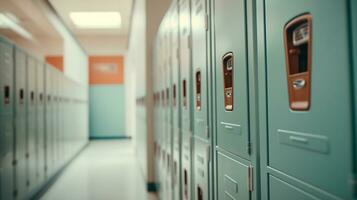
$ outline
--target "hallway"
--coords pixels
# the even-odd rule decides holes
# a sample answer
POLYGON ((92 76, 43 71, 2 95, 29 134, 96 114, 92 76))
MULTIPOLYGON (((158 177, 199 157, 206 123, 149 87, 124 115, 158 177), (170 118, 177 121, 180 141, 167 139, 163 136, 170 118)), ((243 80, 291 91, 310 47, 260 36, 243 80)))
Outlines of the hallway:
POLYGON ((133 145, 131 140, 96 140, 90 142, 88 146, 74 159, 44 195, 41 200, 60 200, 64 199, 71 200, 83 199, 90 200, 97 200, 101 199, 110 200, 132 200, 141 199, 154 200, 157 198, 154 194, 146 192, 145 183, 143 180, 143 176, 138 164, 133 145))

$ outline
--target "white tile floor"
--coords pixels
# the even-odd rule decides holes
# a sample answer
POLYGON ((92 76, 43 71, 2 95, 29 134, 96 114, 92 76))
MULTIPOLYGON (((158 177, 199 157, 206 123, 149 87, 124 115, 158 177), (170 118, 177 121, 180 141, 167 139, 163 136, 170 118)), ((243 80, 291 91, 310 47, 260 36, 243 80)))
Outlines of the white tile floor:
POLYGON ((139 168, 137 159, 132 145, 130 140, 103 140, 101 141, 92 141, 89 145, 66 169, 54 184, 44 195, 41 199, 44 200, 126 200, 156 200, 156 195, 151 193, 146 192, 146 186, 141 172, 139 168))

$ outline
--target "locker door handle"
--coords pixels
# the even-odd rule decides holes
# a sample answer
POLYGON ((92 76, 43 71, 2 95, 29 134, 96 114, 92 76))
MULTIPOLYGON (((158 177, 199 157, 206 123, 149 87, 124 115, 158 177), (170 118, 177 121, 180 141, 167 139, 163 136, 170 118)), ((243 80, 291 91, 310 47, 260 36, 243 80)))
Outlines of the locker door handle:
POLYGON ((289 136, 289 139, 292 141, 306 144, 307 142, 308 144, 308 139, 300 137, 293 136, 289 136))
POLYGON ((197 110, 201 110, 201 71, 197 71, 195 76, 196 80, 196 108, 197 110))
POLYGON ((35 95, 33 91, 32 91, 30 96, 31 98, 31 103, 33 104, 35 99, 35 95))
POLYGON ((233 111, 233 100, 234 96, 233 91, 234 87, 233 82, 234 75, 233 77, 234 66, 234 62, 233 53, 231 52, 229 52, 225 54, 222 59, 223 75, 224 91, 223 89, 224 94, 224 98, 225 110, 228 111, 233 111))
POLYGON ((4 104, 6 105, 10 103, 10 86, 6 86, 8 85, 4 86, 4 104))
POLYGON ((294 81, 293 82, 293 87, 296 89, 301 89, 306 85, 306 81, 303 79, 298 79, 294 81))
POLYGON ((309 14, 305 14, 296 17, 289 22, 284 28, 285 44, 285 50, 287 78, 290 108, 293 110, 301 110, 299 111, 309 110, 310 106, 311 75, 312 45, 312 16, 309 14))
POLYGON ((19 94, 19 103, 22 104, 24 103, 24 89, 20 89, 19 94))
POLYGON ((234 128, 231 126, 227 125, 223 126, 227 129, 232 130, 234 128))

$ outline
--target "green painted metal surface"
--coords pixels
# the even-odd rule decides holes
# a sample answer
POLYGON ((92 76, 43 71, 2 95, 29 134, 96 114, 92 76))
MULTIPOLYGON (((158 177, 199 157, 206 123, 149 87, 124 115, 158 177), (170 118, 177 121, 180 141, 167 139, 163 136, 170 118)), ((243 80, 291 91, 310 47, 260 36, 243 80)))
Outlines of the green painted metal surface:
POLYGON ((28 93, 27 86, 27 54, 23 51, 16 48, 15 51, 15 85, 14 96, 15 118, 15 127, 16 125, 15 134, 15 157, 16 163, 14 167, 15 172, 16 176, 15 187, 18 198, 25 198, 27 193, 27 159, 26 157, 27 151, 27 99, 28 101, 27 94, 28 93))
POLYGON ((14 98, 14 88, 13 81, 14 69, 13 50, 13 46, 4 39, 0 38, 0 93, 1 91, 0 100, 0 140, 1 144, 0 153, 1 164, 0 177, 0 199, 13 199, 14 186, 13 173, 13 136, 14 132, 13 127, 13 112, 14 98))
POLYGON ((210 157, 211 153, 210 152, 210 144, 205 141, 195 137, 194 142, 194 152, 193 156, 194 168, 193 175, 194 173, 194 184, 193 186, 194 196, 196 200, 206 199, 210 199, 211 198, 210 193, 210 187, 211 185, 209 181, 210 179, 211 174, 210 167, 211 162, 210 157))
POLYGON ((191 12, 192 13, 191 17, 192 43, 192 65, 193 97, 192 95, 193 103, 193 118, 194 122, 193 129, 193 134, 196 136, 207 139, 209 137, 208 132, 208 107, 209 103, 208 92, 208 75, 210 65, 209 64, 209 50, 207 42, 208 36, 208 10, 209 8, 206 0, 200 0, 196 1, 192 1, 191 12))
POLYGON ((170 46, 171 68, 171 90, 170 88, 171 96, 171 103, 170 103, 172 110, 172 166, 173 196, 173 200, 181 200, 181 169, 181 144, 181 134, 180 130, 181 122, 181 115, 180 111, 181 99, 180 90, 181 92, 180 77, 180 70, 178 53, 179 47, 179 29, 178 25, 179 21, 178 2, 173 1, 172 5, 170 9, 169 22, 171 24, 170 28, 171 48, 170 46))
POLYGON ((349 54, 347 33, 348 29, 346 10, 346 1, 323 1, 305 2, 272 0, 266 2, 266 41, 268 122, 268 165, 335 195, 347 199, 351 199, 351 192, 348 183, 352 169, 351 152, 352 115, 351 104, 350 81, 349 77, 350 71, 349 54), (289 108, 289 104, 283 34, 284 27, 290 20, 304 13, 310 13, 312 17, 312 55, 311 78, 311 108, 307 111, 293 111, 289 108), (332 12, 341 13, 333 18, 329 18, 332 12), (333 33, 329 30, 340 30, 333 33))
POLYGON ((248 120, 249 116, 248 109, 248 92, 247 63, 246 24, 245 8, 246 4, 244 0, 235 1, 231 0, 215 1, 215 14, 214 18, 215 28, 215 50, 216 60, 215 64, 216 88, 217 135, 217 145, 222 148, 230 152, 248 159, 249 155, 248 145, 249 141, 249 133, 248 120), (232 75, 233 95, 233 100, 232 111, 226 110, 225 107, 225 98, 223 64, 223 58, 230 53, 232 53, 233 59, 232 75))
POLYGON ((221 153, 218 153, 217 163, 218 165, 217 169, 218 171, 217 184, 218 182, 218 189, 217 193, 218 195, 218 199, 227 199, 231 200, 238 199, 250 200, 250 195, 248 187, 248 165, 239 162, 221 153))
POLYGON ((181 180, 182 196, 184 200, 189 200, 193 199, 192 182, 192 147, 192 103, 192 89, 193 84, 192 82, 192 78, 191 51, 191 23, 190 14, 191 16, 190 1, 188 0, 184 0, 179 2, 179 26, 180 48, 179 52, 180 60, 180 76, 181 92, 179 93, 181 96, 181 132, 182 136, 181 149, 181 180))
POLYGON ((37 103, 37 113, 36 117, 37 123, 37 149, 38 161, 37 165, 38 181, 38 186, 42 185, 45 181, 45 175, 44 171, 45 167, 45 119, 44 95, 45 93, 44 74, 44 69, 45 65, 43 63, 39 62, 37 64, 36 73, 37 73, 36 77, 37 103))
POLYGON ((90 137, 104 137, 125 136, 125 121, 124 114, 125 104, 124 100, 125 98, 124 89, 124 85, 91 85, 90 88, 90 137))
POLYGON ((27 73, 26 84, 27 88, 26 99, 27 104, 26 117, 27 141, 26 148, 27 157, 26 161, 27 165, 27 181, 26 179, 27 187, 27 191, 32 191, 36 188, 38 184, 37 175, 37 171, 38 157, 36 149, 37 143, 37 126, 36 122, 37 116, 37 100, 36 95, 37 97, 36 83, 37 79, 36 72, 36 60, 29 57, 27 59, 27 73))

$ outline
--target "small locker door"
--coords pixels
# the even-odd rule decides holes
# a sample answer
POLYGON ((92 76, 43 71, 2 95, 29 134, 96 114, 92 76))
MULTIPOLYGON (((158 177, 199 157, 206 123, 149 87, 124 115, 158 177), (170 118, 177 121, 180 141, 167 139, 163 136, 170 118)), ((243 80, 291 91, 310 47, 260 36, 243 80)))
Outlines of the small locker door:
POLYGON ((46 132, 45 130, 46 136, 46 144, 45 148, 46 154, 46 165, 45 170, 47 178, 48 179, 52 176, 53 168, 53 130, 52 115, 53 110, 52 107, 53 96, 52 85, 52 70, 50 66, 46 65, 45 68, 45 90, 46 94, 45 107, 45 126, 46 132))
POLYGON ((172 108, 173 145, 173 161, 172 166, 173 188, 173 200, 181 200, 181 192, 180 188, 181 186, 180 181, 181 175, 180 165, 181 167, 180 160, 180 143, 181 139, 180 130, 180 83, 179 85, 180 80, 179 57, 178 53, 179 47, 179 27, 178 3, 174 0, 171 8, 170 23, 171 46, 170 51, 172 75, 171 80, 171 97, 172 97, 170 105, 172 108))
POLYGON ((352 127, 351 66, 349 60, 348 21, 347 17, 348 1, 333 0, 298 1, 290 0, 270 0, 265 3, 267 27, 266 25, 267 96, 268 104, 268 134, 269 166, 324 191, 344 199, 352 199, 349 182, 352 171, 351 136, 353 132, 352 127), (335 13, 332 18, 331 13, 335 13))
POLYGON ((207 122, 208 118, 208 99, 207 95, 208 73, 208 61, 209 57, 207 45, 208 29, 208 8, 206 0, 197 0, 191 2, 191 8, 192 46, 192 67, 193 83, 194 87, 193 91, 193 102, 194 106, 193 110, 194 120, 194 135, 203 138, 208 138, 208 126, 207 122))
POLYGON ((1 161, 0 172, 0 199, 13 199, 14 190, 13 169, 13 136, 14 132, 13 127, 13 117, 14 93, 14 87, 13 83, 14 79, 14 69, 13 50, 13 46, 9 43, 1 38, 0 39, 0 93, 1 91, 0 98, 0 157, 1 161))
POLYGON ((44 79, 45 73, 44 69, 45 65, 42 63, 38 62, 37 65, 36 77, 37 81, 36 83, 37 85, 37 101, 38 99, 37 108, 37 132, 38 142, 37 146, 38 156, 38 163, 37 167, 38 174, 38 178, 39 186, 43 184, 45 180, 45 175, 44 171, 45 167, 45 116, 44 109, 45 96, 44 79))
POLYGON ((228 157, 224 154, 218 153, 218 161, 217 159, 218 167, 218 181, 217 179, 218 185, 218 199, 227 200, 238 200, 242 199, 247 200, 251 199, 250 194, 252 186, 251 186, 249 181, 250 169, 248 164, 240 162, 228 157))
POLYGON ((199 139, 195 139, 195 141, 194 148, 195 146, 194 155, 194 182, 195 184, 193 190, 194 190, 195 200, 209 200, 210 198, 210 186, 209 182, 210 178, 210 168, 209 166, 211 162, 210 161, 210 145, 205 141, 203 141, 199 139))
POLYGON ((181 97, 181 120, 182 148, 181 159, 182 165, 181 169, 182 199, 185 200, 192 200, 191 185, 192 178, 191 175, 191 160, 192 138, 192 130, 191 119, 192 105, 191 98, 192 92, 191 57, 191 33, 190 26, 191 28, 190 11, 190 0, 183 0, 179 2, 179 27, 180 49, 180 85, 181 89, 180 93, 181 97))
POLYGON ((217 115, 217 143, 218 147, 245 158, 249 158, 249 139, 248 116, 249 118, 248 107, 247 57, 246 40, 246 4, 245 0, 215 0, 215 16, 214 20, 215 25, 216 45, 216 60, 215 64, 216 78, 216 87, 217 101, 216 105, 217 115))
POLYGON ((37 166, 38 161, 37 160, 36 150, 37 142, 36 116, 36 109, 37 103, 36 92, 36 60, 27 55, 27 95, 26 93, 27 101, 27 132, 28 136, 27 145, 27 170, 28 174, 27 181, 27 190, 29 194, 36 188, 37 184, 36 172, 37 166))

